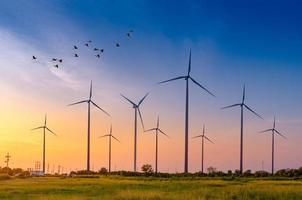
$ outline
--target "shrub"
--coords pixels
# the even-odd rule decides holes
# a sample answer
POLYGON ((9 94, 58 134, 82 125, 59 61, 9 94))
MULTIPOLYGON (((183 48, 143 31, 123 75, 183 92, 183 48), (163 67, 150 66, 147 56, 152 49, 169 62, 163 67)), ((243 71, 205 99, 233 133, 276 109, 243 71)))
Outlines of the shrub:
POLYGON ((270 173, 269 173, 265 171, 261 170, 262 171, 257 171, 254 173, 255 177, 266 177, 270 176, 270 173))

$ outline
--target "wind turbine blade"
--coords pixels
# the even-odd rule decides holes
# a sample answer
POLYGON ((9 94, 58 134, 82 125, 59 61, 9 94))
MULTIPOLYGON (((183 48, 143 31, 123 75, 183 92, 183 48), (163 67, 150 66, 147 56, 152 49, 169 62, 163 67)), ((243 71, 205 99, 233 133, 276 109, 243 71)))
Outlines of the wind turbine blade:
POLYGON ((56 134, 51 130, 47 127, 46 128, 47 130, 53 134, 53 135, 58 136, 57 134, 56 134))
POLYGON ((191 69, 191 50, 190 48, 189 60, 188 73, 188 77, 190 75, 191 69))
POLYGON ((262 117, 250 108, 245 104, 243 104, 247 109, 260 118, 263 119, 262 117))
POLYGON ((245 99, 245 83, 243 89, 243 94, 242 103, 244 103, 245 99))
POLYGON ((109 134, 105 134, 107 135, 99 136, 99 138, 107 137, 111 135, 109 134))
POLYGON ((157 126, 155 127, 159 128, 159 117, 158 115, 157 122, 157 126))
POLYGON ((91 79, 90 88, 90 95, 89 97, 91 100, 92 96, 92 81, 91 79))
POLYGON ((138 109, 139 117, 142 124, 143 130, 145 130, 144 124, 143 121, 141 112, 139 108, 138 109))
POLYGON ((97 105, 97 104, 92 101, 90 102, 96 107, 102 111, 107 115, 110 116, 109 113, 108 113, 97 105))
POLYGON ((170 138, 167 134, 160 129, 157 130, 160 132, 168 138, 170 138))
POLYGON ((207 89, 200 84, 190 76, 189 78, 197 85, 207 92, 214 97, 217 97, 207 89))
POLYGON ((31 129, 31 131, 43 128, 45 127, 41 126, 36 128, 31 129))
POLYGON ((121 96, 131 103, 133 106, 136 106, 136 104, 122 94, 121 95, 121 96))
POLYGON ((47 114, 45 114, 45 119, 44 126, 46 126, 47 122, 47 114))
POLYGON ((268 130, 261 131, 258 133, 263 133, 268 132, 274 130, 272 129, 266 129, 268 130))
POLYGON ((204 136, 205 139, 214 144, 215 143, 208 138, 209 137, 204 136))
POLYGON ((141 104, 149 94, 148 92, 140 101, 138 104, 139 107, 141 104))
POLYGON ((156 130, 156 128, 153 128, 149 129, 144 131, 144 132, 148 132, 156 130))
POLYGON ((280 131, 275 130, 275 132, 285 139, 287 139, 284 135, 279 132, 280 131))
POLYGON ((188 76, 181 76, 167 80, 159 82, 157 83, 160 84, 172 81, 180 79, 183 79, 187 77, 188 76))
POLYGON ((86 103, 89 101, 85 100, 83 101, 81 101, 67 105, 68 106, 72 106, 77 104, 86 103))
POLYGON ((191 138, 192 139, 203 137, 203 135, 198 135, 191 138))
POLYGON ((220 109, 225 109, 233 107, 240 106, 242 104, 235 104, 228 106, 227 106, 220 109))
POLYGON ((116 141, 120 142, 120 140, 118 140, 115 136, 111 135, 116 141))

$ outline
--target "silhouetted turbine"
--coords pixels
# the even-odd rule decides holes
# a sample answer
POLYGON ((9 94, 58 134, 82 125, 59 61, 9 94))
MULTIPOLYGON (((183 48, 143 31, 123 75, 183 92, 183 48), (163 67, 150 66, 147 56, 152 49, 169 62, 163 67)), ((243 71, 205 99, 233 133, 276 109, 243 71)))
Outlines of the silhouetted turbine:
POLYGON ((137 112, 138 112, 141 122, 143 129, 144 130, 145 130, 143 121, 140 109, 139 108, 139 107, 148 95, 150 93, 148 93, 138 102, 140 103, 136 104, 132 101, 126 97, 122 94, 120 95, 124 98, 130 103, 131 103, 133 107, 135 112, 134 125, 134 172, 136 172, 137 153, 137 112))
POLYGON ((201 172, 204 173, 204 139, 205 139, 214 144, 214 142, 213 142, 206 136, 205 135, 205 125, 203 125, 203 130, 202 135, 197 135, 199 136, 192 137, 192 139, 197 138, 202 138, 202 150, 201 165, 201 172))
POLYGON ((109 134, 104 135, 99 137, 99 138, 108 137, 109 137, 109 158, 108 163, 109 161, 108 168, 109 172, 111 172, 111 138, 115 139, 116 141, 120 142, 116 137, 112 135, 112 125, 110 126, 110 130, 109 134))
POLYGON ((272 169, 272 175, 274 175, 274 139, 275 133, 276 133, 285 139, 287 138, 277 130, 275 128, 276 125, 275 118, 274 116, 273 128, 271 129, 269 129, 259 132, 262 133, 271 131, 272 133, 272 166, 271 171, 272 169))
POLYGON ((155 128, 152 128, 145 131, 145 132, 154 131, 155 131, 156 139, 156 144, 155 159, 155 171, 157 174, 158 170, 158 134, 161 133, 167 137, 169 138, 170 137, 159 128, 159 115, 157 119, 157 124, 155 128))
POLYGON ((43 173, 45 173, 45 160, 46 156, 45 154, 46 138, 46 130, 50 132, 54 135, 57 136, 56 134, 47 127, 47 114, 45 114, 45 119, 44 126, 42 126, 35 128, 31 129, 32 131, 35 130, 39 129, 43 129, 43 173))
POLYGON ((87 169, 85 170, 90 171, 90 110, 91 104, 95 106, 97 108, 102 111, 107 115, 110 116, 106 111, 101 108, 95 103, 91 100, 92 96, 92 82, 91 80, 90 87, 90 93, 89 98, 90 99, 81 101, 71 104, 67 105, 70 106, 72 106, 77 104, 86 103, 88 104, 88 123, 87 140, 87 169))
POLYGON ((237 104, 235 104, 221 108, 224 109, 234 107, 240 106, 241 110, 241 125, 240 142, 240 173, 244 172, 243 171, 243 113, 244 107, 257 116, 262 119, 263 119, 260 115, 255 112, 249 107, 245 104, 245 84, 243 88, 243 93, 242 102, 237 104))
POLYGON ((190 49, 189 62, 188 71, 187 75, 183 76, 181 76, 164 81, 158 83, 160 84, 176 80, 183 79, 186 81, 186 97, 185 116, 185 151, 184 168, 184 172, 187 173, 188 173, 188 147, 189 129, 189 80, 190 80, 197 85, 207 92, 211 95, 215 97, 216 96, 209 91, 209 90, 204 87, 194 79, 192 78, 190 74, 191 70, 191 51, 190 49))

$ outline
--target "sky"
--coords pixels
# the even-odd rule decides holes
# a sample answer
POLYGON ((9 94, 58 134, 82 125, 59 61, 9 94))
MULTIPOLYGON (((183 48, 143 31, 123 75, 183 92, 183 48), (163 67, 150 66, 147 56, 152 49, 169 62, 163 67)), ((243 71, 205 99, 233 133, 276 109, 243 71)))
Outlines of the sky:
MULTIPOLYGON (((287 168, 296 168, 302 166, 301 149, 302 111, 301 107, 302 93, 302 59, 301 55, 302 49, 302 3, 298 1, 246 1, 238 0, 185 1, 181 2, 138 0, 129 1, 63 0, 44 1, 22 0, 15 1, 3 0, 0 4, 0 94, 0 166, 4 166, 4 156, 8 152, 12 155, 10 163, 11 167, 33 168, 35 163, 42 160, 42 132, 29 130, 43 124, 45 112, 48 116, 48 125, 59 137, 47 133, 46 162, 50 169, 61 165, 67 170, 84 169, 86 165, 87 111, 86 104, 67 108, 68 104, 88 98, 90 81, 93 80, 93 100, 111 115, 111 118, 95 108, 92 109, 91 163, 93 169, 97 170, 108 165, 108 139, 98 137, 108 133, 111 123, 113 127, 113 133, 122 143, 113 142, 112 169, 117 170, 132 170, 133 162, 133 133, 134 109, 119 95, 122 93, 137 103, 147 92, 151 92, 141 108, 146 128, 151 128, 156 125, 156 117, 160 115, 161 127, 171 138, 159 137, 159 171, 168 172, 183 172, 184 141, 185 81, 181 80, 160 85, 157 82, 186 74, 188 65, 189 50, 192 49, 192 77, 217 96, 213 98, 200 88, 190 82, 190 122, 189 133, 190 137, 200 134, 204 123, 206 127, 206 134, 216 144, 206 143, 205 150, 205 168, 211 166, 223 171, 239 169, 240 113, 239 107, 221 111, 221 107, 240 102, 242 95, 242 87, 246 84, 246 103, 264 118, 263 121, 249 112, 244 112, 244 169, 259 170, 270 170, 271 154, 271 134, 258 132, 272 127, 274 115, 277 120, 277 127, 287 138, 276 137, 276 169, 287 168), (93 47, 106 49, 100 59, 96 58, 93 47), (51 58, 62 58, 63 62, 58 69, 53 66, 51 58), (79 58, 74 57, 73 45, 78 45, 79 58), (88 49, 83 45, 88 40, 93 41, 88 49), (130 39, 126 35, 128 30, 134 30, 130 39), (120 48, 115 47, 116 42, 120 43, 120 48), (38 59, 32 60, 34 54, 38 59)), ((145 133, 139 123, 138 144, 138 167, 148 162, 154 166, 155 150, 155 134, 145 133)), ((200 171, 201 149, 201 141, 189 139, 189 168, 191 172, 200 171)))

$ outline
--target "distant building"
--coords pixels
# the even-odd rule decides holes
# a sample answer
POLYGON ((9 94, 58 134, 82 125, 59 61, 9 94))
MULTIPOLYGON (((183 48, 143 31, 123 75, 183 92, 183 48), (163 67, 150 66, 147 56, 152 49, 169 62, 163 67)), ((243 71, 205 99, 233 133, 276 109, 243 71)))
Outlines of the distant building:
POLYGON ((30 171, 31 176, 44 176, 45 175, 43 171, 30 171))

